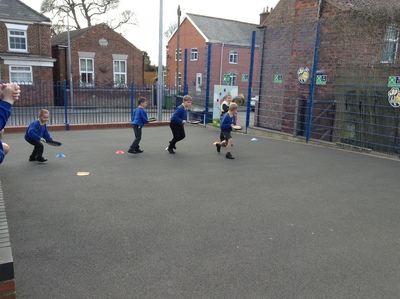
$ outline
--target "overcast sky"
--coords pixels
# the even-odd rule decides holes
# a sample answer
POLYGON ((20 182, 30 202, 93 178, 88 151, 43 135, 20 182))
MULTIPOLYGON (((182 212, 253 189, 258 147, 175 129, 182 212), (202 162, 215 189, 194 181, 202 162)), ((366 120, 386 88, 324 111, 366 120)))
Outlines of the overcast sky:
MULTIPOLYGON (((210 0, 195 1, 193 0, 162 0, 163 4, 163 32, 168 29, 169 25, 178 19, 177 13, 178 5, 180 5, 181 11, 181 22, 186 13, 190 13, 258 24, 259 22, 259 15, 267 7, 274 7, 280 0, 252 0, 232 1, 210 0)), ((159 49, 159 31, 160 9, 160 0, 147 0, 143 1, 121 0, 120 11, 129 9, 135 12, 139 24, 129 29, 124 35, 129 41, 142 51, 146 51, 150 57, 152 64, 158 65, 159 49)), ((20 0, 40 13, 40 8, 41 0, 20 0)), ((165 40, 163 36, 163 53, 163 63, 165 63, 165 40)))

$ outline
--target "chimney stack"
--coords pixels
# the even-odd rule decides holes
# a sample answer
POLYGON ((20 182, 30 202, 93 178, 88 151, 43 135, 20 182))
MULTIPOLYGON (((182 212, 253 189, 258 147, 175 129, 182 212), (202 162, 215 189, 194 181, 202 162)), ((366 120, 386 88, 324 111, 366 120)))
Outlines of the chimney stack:
POLYGON ((258 25, 262 25, 269 15, 271 11, 272 13, 272 7, 270 11, 268 7, 265 8, 264 8, 262 13, 260 15, 260 24, 258 25))

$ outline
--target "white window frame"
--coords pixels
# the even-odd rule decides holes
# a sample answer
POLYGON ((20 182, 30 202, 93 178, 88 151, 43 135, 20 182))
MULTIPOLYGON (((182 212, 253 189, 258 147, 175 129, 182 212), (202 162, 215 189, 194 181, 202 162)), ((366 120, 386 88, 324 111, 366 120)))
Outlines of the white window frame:
MULTIPOLYGON (((182 74, 180 71, 178 74, 178 79, 179 83, 178 86, 181 87, 182 85, 182 74)), ((177 85, 176 78, 176 71, 175 74, 174 79, 175 83, 175 87, 177 85)))
POLYGON ((234 50, 230 50, 229 55, 229 64, 238 64, 238 51, 234 50))
POLYGON ((15 83, 17 83, 23 85, 32 85, 33 79, 32 67, 30 66, 10 65, 9 66, 9 74, 10 82, 15 83), (26 78, 29 80, 22 80, 19 78, 15 78, 18 77, 18 74, 25 74, 25 75, 30 78, 26 78))
POLYGON ((113 66, 114 76, 113 74, 114 82, 114 87, 127 87, 127 61, 125 60, 114 60, 113 62, 113 66), (123 64, 123 69, 121 68, 121 64, 123 64), (117 66, 118 64, 118 68, 117 70, 117 66), (122 77, 122 81, 121 79, 122 77))
POLYGON ((27 53, 28 51, 28 40, 27 31, 28 27, 27 25, 23 25, 9 24, 6 23, 8 39, 8 51, 11 52, 27 53), (20 44, 25 44, 25 48, 19 48, 11 47, 13 43, 15 43, 16 42, 11 40, 14 39, 19 39, 25 43, 17 43, 20 44), (17 33, 15 32, 23 33, 20 35, 15 35, 12 33, 17 33))
POLYGON ((398 54, 399 43, 400 29, 393 26, 389 26, 385 32, 385 36, 384 43, 382 51, 381 63, 392 63, 396 61, 397 54, 398 54))
POLYGON ((230 80, 229 85, 232 86, 236 86, 237 84, 237 74, 233 73, 228 74, 230 75, 230 80))
POLYGON ((94 73, 95 65, 95 60, 94 62, 95 53, 93 52, 82 52, 78 51, 79 61, 79 74, 80 86, 85 87, 94 87, 95 85, 95 71, 94 73), (93 82, 83 82, 82 79, 82 74, 87 74, 91 75, 92 81, 93 82), (87 71, 87 61, 92 61, 92 71, 87 71), (86 68, 82 72, 83 62, 85 62, 86 68))
POLYGON ((190 61, 197 61, 198 59, 198 48, 191 48, 190 59, 190 61))
MULTIPOLYGON (((182 50, 183 49, 179 48, 179 61, 183 60, 182 59, 182 50)), ((177 61, 178 57, 177 58, 178 50, 177 48, 175 51, 175 61, 177 61)))

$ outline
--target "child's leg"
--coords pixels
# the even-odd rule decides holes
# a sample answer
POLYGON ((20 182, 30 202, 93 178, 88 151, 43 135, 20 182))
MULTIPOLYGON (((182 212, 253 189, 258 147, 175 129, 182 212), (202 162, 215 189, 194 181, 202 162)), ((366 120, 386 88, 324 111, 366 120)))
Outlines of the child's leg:
POLYGON ((34 148, 32 152, 31 157, 35 157, 40 158, 43 156, 44 148, 43 143, 37 140, 31 140, 27 141, 32 145, 35 147, 34 148))
POLYGON ((133 142, 130 147, 130 150, 137 150, 139 148, 139 144, 141 140, 142 134, 142 128, 136 125, 133 125, 134 135, 135 133, 135 138, 133 142))
POLYGON ((221 144, 224 140, 224 136, 221 130, 220 134, 220 138, 221 144))
POLYGON ((9 152, 10 148, 8 144, 3 142, 2 144, 4 153, 6 156, 8 152, 9 152))
POLYGON ((170 124, 170 127, 173 135, 173 139, 170 142, 169 148, 172 149, 174 149, 177 142, 185 138, 185 134, 184 127, 185 126, 181 125, 170 124))
POLYGON ((231 139, 228 139, 226 148, 227 152, 230 152, 231 151, 231 147, 233 142, 233 138, 229 138, 231 139))

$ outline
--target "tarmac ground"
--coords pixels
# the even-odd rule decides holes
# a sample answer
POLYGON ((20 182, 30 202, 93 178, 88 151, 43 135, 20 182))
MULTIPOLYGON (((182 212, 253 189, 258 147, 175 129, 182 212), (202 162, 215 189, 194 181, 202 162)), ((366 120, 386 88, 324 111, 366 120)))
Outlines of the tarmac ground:
POLYGON ((213 143, 219 136, 218 130, 188 124, 185 139, 177 144, 176 155, 171 155, 165 149, 172 136, 169 127, 144 127, 141 146, 145 153, 135 155, 126 152, 134 137, 131 128, 50 132, 53 138, 64 143, 61 147, 45 146, 46 163, 27 162, 33 147, 23 140, 23 133, 4 134, 4 141, 12 147, 0 169, 0 173, 13 253, 17 298, 283 298, 353 298, 400 298, 400 232, 399 161, 391 159, 326 147, 234 133, 233 160, 225 159, 225 147, 218 154, 213 143), (77 176, 78 172, 90 172, 85 176, 77 176))

